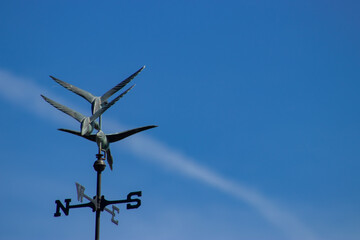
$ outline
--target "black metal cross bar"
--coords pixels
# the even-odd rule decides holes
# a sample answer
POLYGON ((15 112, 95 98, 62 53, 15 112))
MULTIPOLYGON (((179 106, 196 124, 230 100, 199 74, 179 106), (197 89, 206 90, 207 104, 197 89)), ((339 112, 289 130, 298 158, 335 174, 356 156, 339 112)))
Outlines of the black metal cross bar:
POLYGON ((106 206, 110 204, 114 204, 127 203, 127 209, 135 209, 141 206, 141 200, 137 198, 136 199, 132 199, 132 196, 136 196, 140 197, 142 196, 142 192, 140 191, 136 191, 138 192, 132 192, 127 195, 127 199, 123 200, 117 200, 109 201, 104 198, 104 196, 101 197, 100 206, 101 211, 103 211, 106 206), (135 202, 134 206, 130 203, 135 202))
POLYGON ((54 213, 54 217, 58 217, 61 216, 60 208, 63 211, 66 216, 69 214, 69 209, 72 208, 76 208, 89 207, 93 209, 94 212, 95 210, 95 205, 91 202, 84 204, 73 205, 69 205, 69 204, 71 201, 71 199, 65 199, 66 206, 65 204, 65 206, 60 202, 62 201, 57 200, 55 201, 56 205, 56 212, 54 213))

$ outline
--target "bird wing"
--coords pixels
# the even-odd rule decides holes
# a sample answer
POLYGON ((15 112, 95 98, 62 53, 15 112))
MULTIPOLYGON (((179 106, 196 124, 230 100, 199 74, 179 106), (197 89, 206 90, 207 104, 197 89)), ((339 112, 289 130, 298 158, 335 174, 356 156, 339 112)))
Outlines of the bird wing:
POLYGON ((158 127, 155 125, 149 125, 151 126, 147 126, 136 128, 122 132, 113 134, 108 134, 106 135, 109 142, 110 143, 118 141, 128 137, 132 135, 140 132, 143 131, 153 128, 158 127))
POLYGON ((128 92, 136 85, 132 85, 132 86, 121 94, 106 105, 105 106, 101 108, 93 114, 90 118, 90 122, 92 122, 105 112, 105 111, 113 105, 128 92))
POLYGON ((65 82, 52 76, 50 76, 53 80, 65 88, 73 92, 87 100, 88 102, 92 103, 95 98, 95 96, 90 93, 75 86, 65 82))
POLYGON ((102 104, 104 102, 115 93, 121 89, 126 85, 140 73, 145 67, 144 65, 142 68, 141 68, 133 74, 126 79, 124 80, 114 87, 101 96, 101 100, 102 104))
POLYGON ((77 121, 82 122, 83 119, 87 117, 86 116, 69 108, 54 101, 42 95, 40 96, 47 102, 59 110, 67 114, 77 120, 77 121))
POLYGON ((84 135, 82 136, 80 132, 72 130, 67 129, 63 129, 62 128, 58 129, 58 130, 69 133, 85 138, 91 141, 96 142, 96 136, 95 134, 89 135, 84 135))

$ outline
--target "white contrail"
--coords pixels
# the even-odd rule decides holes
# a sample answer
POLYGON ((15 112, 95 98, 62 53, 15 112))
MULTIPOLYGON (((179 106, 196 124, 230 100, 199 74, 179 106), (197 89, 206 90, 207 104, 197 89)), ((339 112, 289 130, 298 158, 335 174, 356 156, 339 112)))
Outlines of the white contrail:
POLYGON ((232 181, 209 169, 199 164, 193 159, 190 157, 186 156, 158 141, 142 135, 136 137, 136 139, 130 139, 124 143, 131 149, 132 153, 147 159, 151 158, 152 160, 165 167, 170 167, 179 173, 207 184, 221 191, 231 195, 236 198, 245 202, 256 209, 263 217, 283 231, 289 239, 300 240, 313 240, 320 239, 298 220, 292 215, 278 207, 273 203, 261 194, 252 189, 249 188, 242 184, 232 181))
MULTIPOLYGON (((150 159, 163 167, 171 168, 176 172, 204 183, 247 203, 258 211, 263 217, 276 226, 286 234, 289 239, 298 240, 315 240, 319 238, 313 233, 295 217, 277 206, 261 194, 249 188, 242 184, 232 181, 209 169, 199 164, 192 158, 184 155, 160 142, 144 135, 140 135, 135 138, 130 139, 124 142, 132 153, 146 159, 150 159)), ((49 109, 41 99, 39 94, 48 92, 46 89, 41 87, 25 78, 21 78, 0 69, 0 97, 17 104, 34 113, 42 117, 49 117, 53 120, 59 121, 58 118, 49 115, 49 109)))

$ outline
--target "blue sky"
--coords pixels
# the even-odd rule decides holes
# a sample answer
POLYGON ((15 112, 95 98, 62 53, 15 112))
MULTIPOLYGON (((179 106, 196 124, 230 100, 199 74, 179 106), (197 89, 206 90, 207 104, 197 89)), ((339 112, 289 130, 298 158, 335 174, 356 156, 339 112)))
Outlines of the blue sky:
POLYGON ((116 132, 153 123, 160 127, 113 144, 114 170, 106 169, 103 175, 103 194, 109 199, 119 199, 132 191, 143 190, 142 207, 129 211, 120 206, 119 227, 111 223, 109 214, 102 213, 101 239, 251 239, 255 240, 360 239, 359 143, 360 129, 359 93, 360 61, 360 4, 354 1, 107 1, 0 1, 0 105, 2 109, 2 130, 3 170, 0 175, 2 194, 0 203, 3 207, 0 217, 0 238, 12 240, 25 239, 88 239, 93 237, 95 216, 89 209, 75 209, 66 217, 54 218, 55 200, 69 198, 76 202, 75 181, 85 185, 87 195, 95 195, 95 172, 92 168, 97 144, 55 130, 62 127, 78 130, 78 123, 41 100, 40 93, 88 115, 90 104, 58 85, 47 76, 52 75, 98 95, 102 94, 145 64, 146 68, 134 80, 136 87, 103 115, 104 132, 116 132))

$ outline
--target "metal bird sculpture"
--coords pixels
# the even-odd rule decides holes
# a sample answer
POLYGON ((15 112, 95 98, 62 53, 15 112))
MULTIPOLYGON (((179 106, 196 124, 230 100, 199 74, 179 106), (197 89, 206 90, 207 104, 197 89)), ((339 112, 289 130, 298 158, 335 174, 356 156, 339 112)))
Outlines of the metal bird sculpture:
POLYGON ((56 108, 72 117, 81 123, 79 132, 67 129, 58 129, 58 130, 80 136, 97 143, 99 149, 99 153, 103 152, 112 171, 113 165, 113 160, 110 149, 110 143, 118 141, 137 133, 153 128, 158 126, 152 125, 136 128, 122 132, 111 134, 105 134, 101 129, 101 120, 102 114, 129 91, 134 87, 134 85, 110 102, 107 100, 114 94, 125 86, 137 76, 145 67, 145 65, 133 74, 112 88, 101 96, 96 96, 86 91, 79 88, 54 77, 50 76, 55 82, 87 100, 91 104, 92 116, 88 117, 81 114, 42 95, 43 99, 56 108), (95 134, 91 134, 94 128, 99 131, 95 134), (99 117, 99 122, 94 121, 99 117))
POLYGON ((81 123, 80 128, 80 132, 81 136, 86 136, 91 134, 94 128, 98 130, 101 130, 99 125, 95 120, 99 117, 109 108, 134 87, 134 85, 128 89, 121 94, 103 107, 97 110, 92 116, 88 117, 87 117, 80 113, 71 109, 52 100, 42 95, 41 96, 43 99, 56 108, 72 117, 81 123))
POLYGON ((81 135, 81 133, 79 132, 67 129, 57 129, 64 132, 66 132, 79 136, 83 137, 91 141, 96 142, 99 148, 99 151, 103 151, 104 153, 111 170, 113 169, 113 160, 110 149, 110 143, 112 143, 121 140, 139 132, 147 130, 156 127, 158 127, 154 125, 149 125, 151 126, 147 126, 136 128, 122 132, 117 133, 113 134, 106 134, 101 130, 99 130, 97 134, 85 135, 81 135))
POLYGON ((143 66, 137 71, 126 79, 121 82, 101 96, 95 96, 92 94, 75 86, 65 82, 52 76, 50 76, 53 80, 65 88, 71 91, 87 100, 92 106, 92 115, 102 107, 106 106, 108 98, 109 98, 114 94, 121 89, 126 85, 140 73, 145 67, 146 66, 143 66))

